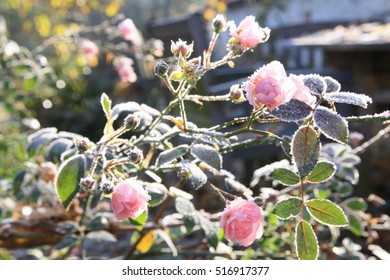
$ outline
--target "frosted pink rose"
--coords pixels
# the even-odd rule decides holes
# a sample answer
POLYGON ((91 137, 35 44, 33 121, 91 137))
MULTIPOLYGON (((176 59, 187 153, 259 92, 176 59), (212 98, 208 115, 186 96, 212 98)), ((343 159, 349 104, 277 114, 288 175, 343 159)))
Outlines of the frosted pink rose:
POLYGON ((137 35, 138 32, 136 27, 133 21, 129 18, 127 18, 118 25, 118 28, 121 34, 122 38, 129 41, 133 40, 137 35))
POLYGON ((259 69, 254 73, 244 85, 248 102, 256 108, 260 108, 264 105, 266 106, 271 110, 277 108, 278 106, 291 100, 292 97, 296 91, 296 85, 291 79, 287 77, 283 65, 278 61, 274 61, 259 69))
POLYGON ((233 242, 234 241, 238 242, 239 244, 247 247, 253 243, 255 239, 257 239, 261 237, 263 233, 263 219, 262 210, 254 202, 246 201, 240 198, 237 198, 229 204, 226 207, 222 215, 220 224, 224 231, 225 238, 229 241, 233 242))
POLYGON ((114 212, 115 216, 118 220, 122 220, 130 218, 135 218, 144 212, 147 208, 147 203, 151 198, 146 190, 142 186, 132 179, 128 179, 116 185, 112 194, 112 208, 114 212))
POLYGON ((87 58, 92 58, 97 56, 99 52, 99 49, 97 45, 93 42, 89 40, 85 39, 81 41, 81 44, 82 50, 84 54, 87 58))
POLYGON ((261 28, 255 20, 255 16, 248 16, 243 20, 242 20, 237 28, 234 23, 230 21, 230 35, 238 41, 236 43, 246 48, 253 48, 260 43, 265 41, 268 39, 270 32, 270 28, 261 28))
POLYGON ((313 108, 317 100, 316 97, 311 94, 309 88, 305 86, 303 80, 298 76, 290 73, 289 78, 295 83, 296 87, 296 90, 292 98, 295 99, 299 100, 307 104, 311 107, 313 108))
POLYGON ((117 72, 121 80, 120 81, 133 83, 137 80, 137 76, 135 72, 134 71, 133 65, 134 63, 132 59, 127 57, 122 56, 116 59, 115 58, 114 64, 117 72))

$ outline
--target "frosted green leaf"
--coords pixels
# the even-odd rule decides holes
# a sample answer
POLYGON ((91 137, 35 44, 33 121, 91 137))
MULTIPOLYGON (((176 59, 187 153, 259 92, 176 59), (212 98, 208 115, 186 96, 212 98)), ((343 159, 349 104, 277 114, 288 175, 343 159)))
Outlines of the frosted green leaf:
POLYGON ((300 260, 316 260, 318 256, 319 250, 318 242, 315 234, 310 224, 303 220, 298 222, 296 229, 295 237, 297 253, 300 260))
POLYGON ((189 172, 189 180, 192 186, 196 189, 197 189, 203 186, 203 185, 207 183, 207 177, 203 171, 196 165, 192 162, 186 161, 187 160, 180 162, 179 166, 184 167, 182 168, 187 168, 189 172))
POLYGON ((358 216, 351 214, 349 216, 348 214, 349 227, 350 231, 357 236, 362 236, 363 232, 363 229, 361 220, 358 216))
POLYGON ((350 92, 332 92, 324 95, 324 99, 328 101, 339 103, 348 104, 359 106, 365 108, 367 108, 368 104, 372 103, 372 99, 368 96, 363 94, 358 94, 350 92))
POLYGON ((85 170, 86 166, 85 157, 84 155, 74 155, 62 163, 59 169, 58 174, 55 185, 60 199, 65 209, 67 209, 71 202, 75 197, 79 190, 79 183, 80 179, 84 177, 85 170))
POLYGON ((293 137, 292 142, 292 147, 291 149, 294 163, 297 167, 299 175, 301 179, 305 178, 312 170, 317 164, 320 152, 320 142, 314 129, 310 126, 301 126, 296 132, 293 137))
POLYGON ((129 222, 133 225, 134 225, 137 230, 140 231, 142 230, 144 225, 146 222, 148 218, 148 212, 146 209, 144 212, 137 217, 133 219, 134 218, 129 218, 129 222))
POLYGON ((320 105, 315 111, 313 117, 314 115, 314 120, 316 125, 321 131, 325 136, 340 143, 344 144, 348 142, 348 124, 346 119, 329 109, 320 105))
POLYGON ((304 75, 302 76, 305 86, 308 87, 311 93, 317 95, 321 95, 325 92, 326 88, 326 83, 324 79, 324 78, 317 74, 307 74, 309 75, 304 75))
POLYGON ((294 172, 288 169, 284 168, 276 168, 270 175, 273 179, 278 181, 283 184, 288 186, 292 186, 297 184, 301 181, 300 180, 297 174, 294 172))
POLYGON ((270 113, 270 114, 276 118, 289 122, 298 121, 304 119, 310 115, 312 111, 312 108, 307 104, 299 100, 295 99, 290 99, 292 100, 287 103, 283 104, 279 106, 274 110, 270 113))
POLYGON ((367 207, 367 203, 361 198, 356 197, 352 197, 344 201, 345 206, 352 210, 357 211, 366 211, 367 207))
POLYGON ((365 122, 386 121, 390 120, 390 111, 388 110, 385 111, 381 113, 377 113, 372 115, 356 116, 352 116, 345 118, 350 122, 365 122))
POLYGON ((336 169, 336 165, 331 162, 323 161, 317 163, 317 164, 311 172, 307 177, 306 179, 311 183, 321 183, 326 181, 333 177, 335 173, 336 169))
POLYGON ((106 93, 103 93, 101 96, 100 102, 103 110, 108 120, 109 119, 111 118, 111 106, 112 102, 109 97, 108 97, 106 93))
POLYGON ((308 211, 314 219, 323 224, 331 226, 344 226, 348 225, 347 219, 342 209, 334 203, 328 200, 324 199, 314 199, 306 202, 305 204, 308 211))
POLYGON ((341 88, 341 86, 339 82, 333 78, 328 76, 325 76, 324 79, 326 83, 326 91, 327 93, 334 92, 339 92, 341 88))
POLYGON ((151 198, 148 202, 148 205, 152 207, 158 206, 159 205, 166 199, 168 195, 168 191, 166 187, 164 185, 157 183, 148 183, 145 188, 148 192, 151 198))
POLYGON ((159 167, 163 166, 172 162, 180 157, 185 155, 187 153, 189 149, 188 145, 180 145, 178 146, 173 148, 169 150, 167 150, 159 154, 156 161, 156 166, 159 167))
POLYGON ((301 199, 300 199, 296 197, 291 197, 276 204, 274 211, 274 213, 278 218, 283 219, 289 219, 290 217, 294 217, 298 215, 299 214, 301 209, 302 203, 301 199))
POLYGON ((190 150, 192 155, 210 166, 218 170, 220 170, 222 166, 222 157, 218 152, 217 150, 210 146, 201 144, 196 144, 192 146, 190 150))

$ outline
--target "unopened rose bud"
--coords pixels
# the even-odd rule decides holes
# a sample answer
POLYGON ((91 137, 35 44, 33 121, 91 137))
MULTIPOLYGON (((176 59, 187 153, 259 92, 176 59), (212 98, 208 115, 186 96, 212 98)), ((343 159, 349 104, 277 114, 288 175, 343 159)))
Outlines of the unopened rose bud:
POLYGON ((80 181, 80 185, 84 190, 89 191, 93 190, 95 187, 95 181, 92 177, 88 176, 89 177, 82 178, 80 181))
POLYGON ((213 22, 213 27, 216 33, 220 33, 220 32, 225 30, 226 28, 226 21, 223 15, 219 14, 213 19, 212 24, 213 22))
POLYGON ((129 114, 124 120, 124 124, 126 128, 130 129, 134 129, 138 127, 140 123, 140 119, 139 116, 133 114, 129 114))
POLYGON ((162 77, 166 76, 169 70, 169 67, 167 63, 162 60, 159 60, 155 63, 154 67, 154 71, 155 75, 162 77))
POLYGON ((240 103, 246 101, 246 99, 244 95, 244 91, 238 84, 234 84, 236 85, 231 86, 230 91, 230 98, 232 102, 236 103, 240 103))
POLYGON ((135 147, 127 154, 128 158, 129 159, 131 163, 136 164, 136 165, 141 163, 143 161, 144 157, 142 151, 136 147, 135 147))
POLYGON ((186 41, 182 41, 180 38, 177 42, 173 42, 172 40, 171 46, 171 50, 172 54, 176 57, 180 57, 181 56, 187 58, 192 54, 193 50, 193 43, 189 44, 188 45, 186 41))
POLYGON ((190 177, 191 173, 189 169, 185 167, 184 167, 180 169, 177 173, 178 178, 181 180, 186 180, 190 177))
POLYGON ((113 183, 112 183, 108 181, 105 181, 101 183, 100 188, 103 193, 107 195, 112 194, 114 191, 114 187, 113 183))
POLYGON ((77 148, 79 152, 79 153, 83 153, 91 149, 92 145, 89 139, 87 138, 76 138, 74 141, 77 148))

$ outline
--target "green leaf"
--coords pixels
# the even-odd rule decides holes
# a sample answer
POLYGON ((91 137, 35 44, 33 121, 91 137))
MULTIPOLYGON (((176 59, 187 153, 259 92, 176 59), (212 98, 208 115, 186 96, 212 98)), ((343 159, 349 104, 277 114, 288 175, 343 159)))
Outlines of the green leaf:
POLYGON ((325 189, 323 188, 316 188, 314 191, 315 197, 319 199, 324 199, 328 198, 331 193, 332 193, 331 190, 330 190, 326 188, 325 189))
POLYGON ((352 197, 344 201, 345 206, 352 210, 357 211, 365 211, 367 208, 367 203, 361 198, 356 197, 352 197))
POLYGON ((131 218, 129 218, 129 222, 133 225, 134 225, 137 230, 140 231, 144 228, 143 227, 146 222, 148 218, 148 212, 146 209, 144 212, 137 217, 133 219, 131 218))
POLYGON ((357 236, 362 236, 363 234, 363 230, 362 223, 359 217, 355 215, 351 214, 349 216, 348 214, 349 227, 350 231, 357 236))
POLYGON ((339 103, 349 104, 359 106, 365 108, 367 108, 368 104, 372 103, 372 99, 368 96, 363 94, 358 94, 350 92, 331 92, 333 93, 328 93, 324 95, 324 99, 328 101, 339 103))
POLYGON ((61 161, 61 157, 62 153, 69 149, 73 145, 73 141, 69 139, 64 138, 60 138, 53 141, 48 145, 46 150, 47 150, 46 154, 48 158, 51 162, 58 163, 61 161))
POLYGON ((345 118, 344 118, 338 114, 327 108, 320 105, 315 111, 313 115, 314 119, 316 125, 326 137, 338 142, 344 144, 348 143, 348 124, 345 118))
POLYGON ((36 76, 34 76, 29 78, 28 78, 23 81, 23 89, 27 92, 29 92, 35 88, 38 80, 36 76))
POLYGON ((17 171, 14 177, 13 182, 13 186, 12 190, 14 195, 16 195, 19 191, 24 181, 25 176, 27 173, 27 171, 23 169, 18 171, 17 171))
POLYGON ((276 168, 276 169, 272 171, 270 175, 273 179, 278 181, 283 184, 289 186, 293 186, 299 183, 301 181, 300 180, 297 174, 294 172, 288 169, 284 168, 276 168))
POLYGON ((302 203, 301 199, 300 199, 296 197, 291 197, 276 204, 274 211, 274 214, 280 219, 289 219, 290 217, 294 217, 298 215, 300 212, 302 203))
POLYGON ((310 115, 313 110, 309 105, 299 100, 295 99, 290 99, 292 100, 288 102, 279 106, 269 114, 273 116, 284 121, 291 122, 298 121, 304 119, 310 115))
POLYGON ((84 155, 75 155, 63 162, 59 168, 58 175, 56 181, 56 186, 57 192, 62 203, 65 209, 67 209, 73 199, 79 191, 79 183, 80 179, 84 177, 86 167, 86 163, 84 155))
POLYGON ((69 248, 73 247, 77 244, 79 240, 77 236, 78 235, 72 234, 67 234, 69 235, 65 235, 54 247, 55 250, 61 250, 65 248, 69 248))
POLYGON ((298 256, 300 260, 316 260, 318 256, 319 250, 318 242, 315 234, 310 224, 303 220, 298 222, 296 229, 296 233, 295 237, 297 252, 298 256))
POLYGON ((31 157, 41 153, 48 144, 55 139, 58 138, 58 134, 49 132, 48 133, 44 133, 36 137, 32 138, 29 137, 28 141, 27 150, 28 156, 31 157))
POLYGON ((307 209, 311 216, 319 222, 326 225, 333 226, 347 226, 348 222, 346 217, 342 209, 331 201, 323 199, 314 199, 306 202, 307 209))
POLYGON ((163 166, 172 162, 180 157, 185 155, 188 151, 189 150, 189 146, 187 145, 180 145, 178 146, 160 153, 156 160, 156 166, 159 167, 163 166))
POLYGON ((195 208, 191 201, 181 197, 177 197, 175 200, 175 207, 177 212, 184 215, 191 215, 195 212, 195 208))
POLYGON ((151 198, 148 202, 149 206, 154 207, 159 205, 166 199, 168 195, 168 191, 166 187, 164 185, 157 183, 148 183, 145 188, 148 192, 151 197, 151 198))
POLYGON ((310 182, 311 183, 321 183, 326 181, 332 178, 336 171, 336 165, 331 162, 326 161, 322 161, 317 163, 317 164, 311 172, 307 177, 306 180, 310 182))
POLYGON ((320 152, 320 142, 314 129, 310 126, 301 126, 296 132, 293 137, 292 142, 292 147, 291 149, 294 162, 297 167, 300 178, 303 179, 310 173, 317 164, 320 152))
POLYGON ((107 118, 107 119, 111 119, 111 108, 112 102, 106 93, 102 93, 100 101, 102 108, 107 118))
POLYGON ((218 235, 218 231, 219 231, 218 227, 213 224, 210 220, 198 212, 198 216, 200 227, 202 228, 204 232, 209 245, 210 246, 215 249, 217 248, 219 242, 218 235))
POLYGON ((196 224, 196 220, 194 215, 184 215, 183 218, 183 220, 187 233, 191 233, 194 228, 196 224))
POLYGON ((201 144, 196 144, 191 147, 191 154, 196 158, 202 161, 212 167, 218 170, 220 170, 222 166, 222 157, 217 150, 210 146, 201 144))
POLYGON ((189 176, 189 180, 192 186, 196 189, 200 188, 201 187, 207 183, 207 177, 201 169, 196 165, 192 162, 186 161, 182 161, 181 163, 180 161, 180 166, 184 168, 188 169, 190 175, 189 176))

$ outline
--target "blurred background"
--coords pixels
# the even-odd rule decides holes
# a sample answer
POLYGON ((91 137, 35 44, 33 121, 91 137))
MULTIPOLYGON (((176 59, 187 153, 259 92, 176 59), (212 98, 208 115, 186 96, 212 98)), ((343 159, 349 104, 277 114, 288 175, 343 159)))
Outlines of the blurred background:
MULTIPOLYGON (((386 0, 326 0, 187 0, 139 0, 0 0, 0 47, 3 51, 0 67, 0 181, 13 178, 28 156, 25 152, 27 135, 40 127, 53 127, 83 135, 95 141, 101 136, 105 120, 99 101, 102 92, 106 92, 116 103, 126 101, 142 102, 158 109, 164 108, 169 100, 169 94, 152 72, 154 61, 162 55, 169 62, 171 40, 180 38, 188 42, 195 41, 195 56, 199 56, 207 46, 212 32, 210 22, 217 13, 224 14, 228 20, 240 21, 248 15, 254 15, 262 25, 271 28, 271 37, 269 41, 238 60, 235 68, 222 68, 207 74, 197 88, 199 94, 214 95, 227 93, 231 85, 241 82, 260 66, 273 60, 279 60, 285 65, 287 72, 296 74, 317 73, 324 76, 331 76, 340 82, 343 90, 367 94, 372 97, 373 103, 366 111, 346 106, 338 108, 343 115, 378 113, 390 109, 390 2, 386 0), (124 18, 131 18, 142 35, 142 44, 130 43, 111 35, 109 26, 115 26, 124 18), (112 61, 118 53, 133 58, 137 80, 131 83, 121 81, 112 61), (17 42, 25 59, 10 70, 5 66, 4 49, 8 41, 17 42), (77 36, 84 36, 97 43, 101 50, 95 59, 89 61, 81 54, 77 36), (156 55, 147 40, 155 38, 164 42, 164 53, 156 55)), ((390 195, 390 149, 388 137, 362 155, 362 163, 358 167, 361 175, 355 194, 364 197, 374 194, 384 210, 388 215, 390 195)), ((249 150, 231 155, 235 174, 247 185, 254 170, 279 158, 281 153, 271 150, 249 150)), ((217 104, 218 108, 209 106, 189 108, 194 122, 205 126, 221 122, 251 112, 248 105, 217 104)), ((366 140, 376 134, 381 126, 373 124, 351 126, 351 131, 359 132, 366 140)), ((215 58, 222 57, 229 37, 227 33, 222 35, 214 53, 215 58)), ((383 241, 388 244, 390 237, 388 228, 383 241)))

